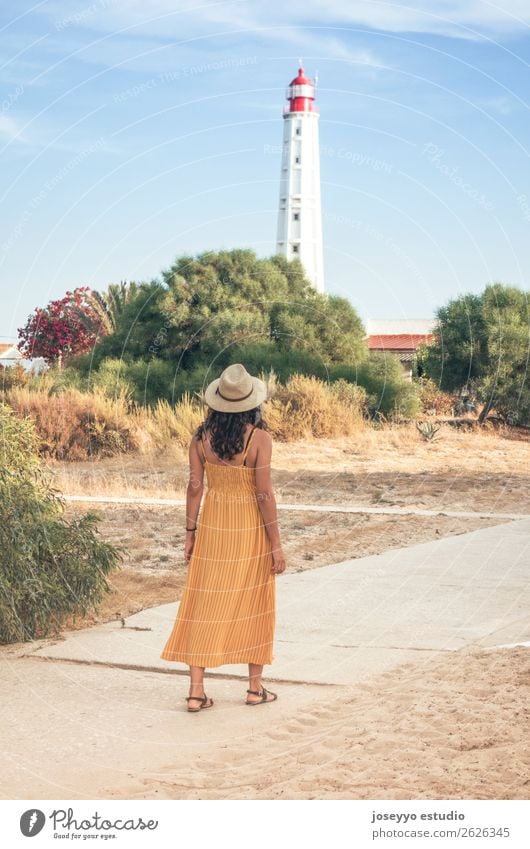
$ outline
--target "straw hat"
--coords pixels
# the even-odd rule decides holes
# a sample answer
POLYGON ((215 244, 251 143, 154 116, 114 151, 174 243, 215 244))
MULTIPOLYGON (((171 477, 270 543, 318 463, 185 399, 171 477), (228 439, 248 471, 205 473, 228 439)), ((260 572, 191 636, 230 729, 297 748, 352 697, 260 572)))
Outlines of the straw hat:
POLYGON ((243 412, 258 406, 267 399, 267 386, 263 381, 250 375, 241 363, 230 364, 222 373, 221 376, 210 383, 204 393, 204 402, 212 409, 222 412, 243 412))

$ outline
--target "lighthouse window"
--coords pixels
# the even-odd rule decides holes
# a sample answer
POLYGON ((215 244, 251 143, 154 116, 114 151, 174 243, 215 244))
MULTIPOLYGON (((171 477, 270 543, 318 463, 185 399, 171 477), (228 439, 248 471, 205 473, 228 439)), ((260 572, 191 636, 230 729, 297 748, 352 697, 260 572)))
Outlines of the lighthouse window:
POLYGON ((296 131, 295 129, 296 135, 300 136, 301 134, 301 129, 300 127, 296 127, 296 131))
POLYGON ((299 251, 299 246, 297 245, 293 245, 292 248, 293 253, 298 253, 299 251))
POLYGON ((300 156, 296 156, 295 159, 295 163, 298 164, 300 163, 300 156))
POLYGON ((298 221, 300 218, 300 214, 298 212, 294 212, 296 213, 293 213, 293 219, 294 221, 298 221))

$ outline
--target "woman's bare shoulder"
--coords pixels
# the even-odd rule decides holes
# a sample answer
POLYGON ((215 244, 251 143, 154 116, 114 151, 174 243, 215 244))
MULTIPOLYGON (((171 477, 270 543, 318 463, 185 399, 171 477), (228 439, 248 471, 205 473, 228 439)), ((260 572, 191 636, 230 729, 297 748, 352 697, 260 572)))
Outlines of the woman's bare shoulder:
POLYGON ((270 433, 261 428, 256 427, 256 432, 254 436, 256 447, 260 457, 270 458, 272 454, 272 449, 273 441, 270 433))

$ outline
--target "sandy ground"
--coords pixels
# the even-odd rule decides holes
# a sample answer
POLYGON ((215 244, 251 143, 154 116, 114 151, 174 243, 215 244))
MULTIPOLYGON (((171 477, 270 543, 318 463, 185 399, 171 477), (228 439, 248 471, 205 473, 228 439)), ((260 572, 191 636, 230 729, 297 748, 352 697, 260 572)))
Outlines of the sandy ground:
POLYGON ((527 744, 530 727, 529 689, 530 681, 530 657, 527 649, 469 652, 441 656, 436 662, 403 665, 362 685, 357 693, 327 693, 290 716, 287 723, 276 723, 263 734, 258 758, 252 740, 235 753, 228 747, 223 751, 205 753, 191 777, 187 768, 176 774, 175 766, 167 763, 164 774, 143 780, 144 790, 132 796, 151 798, 155 789, 159 798, 247 798, 250 790, 253 798, 322 799, 424 799, 476 798, 485 799, 530 799, 530 750, 527 744))
POLYGON ((69 799, 530 799, 530 711, 529 707, 530 657, 528 649, 464 649, 458 652, 443 652, 428 660, 418 651, 418 662, 401 665, 354 688, 268 683, 279 696, 275 703, 250 709, 243 704, 245 682, 205 678, 206 692, 215 700, 212 708, 190 716, 185 710, 187 677, 24 658, 16 661, 13 647, 0 668, 3 714, 0 738, 4 768, 0 772, 0 798, 69 799), (15 729, 31 729, 30 736, 15 729))

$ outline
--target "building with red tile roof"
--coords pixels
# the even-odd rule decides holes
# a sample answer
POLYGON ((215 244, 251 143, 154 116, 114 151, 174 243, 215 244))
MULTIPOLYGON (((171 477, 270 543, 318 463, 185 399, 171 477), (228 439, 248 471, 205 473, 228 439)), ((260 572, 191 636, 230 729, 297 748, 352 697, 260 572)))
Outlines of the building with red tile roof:
POLYGON ((366 340, 370 351, 379 351, 391 354, 399 359, 403 366, 404 372, 407 379, 412 380, 413 369, 417 350, 420 344, 431 341, 434 337, 435 319, 369 319, 365 322, 367 333, 366 340))

